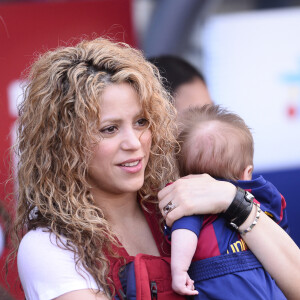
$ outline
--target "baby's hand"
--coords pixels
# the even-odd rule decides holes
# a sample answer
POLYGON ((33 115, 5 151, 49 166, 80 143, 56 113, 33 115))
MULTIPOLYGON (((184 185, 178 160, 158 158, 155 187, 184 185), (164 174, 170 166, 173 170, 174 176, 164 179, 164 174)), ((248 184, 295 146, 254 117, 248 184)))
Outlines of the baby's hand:
POLYGON ((196 295, 199 293, 198 292, 194 287, 194 282, 189 276, 187 272, 182 271, 182 272, 175 274, 172 275, 172 287, 175 292, 181 295, 196 295))

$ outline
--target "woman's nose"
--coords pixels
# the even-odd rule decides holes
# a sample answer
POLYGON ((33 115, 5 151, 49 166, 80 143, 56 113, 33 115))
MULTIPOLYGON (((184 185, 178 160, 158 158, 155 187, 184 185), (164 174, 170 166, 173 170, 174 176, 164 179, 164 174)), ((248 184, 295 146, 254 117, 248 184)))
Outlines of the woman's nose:
POLYGON ((121 145, 124 150, 135 150, 139 148, 140 148, 141 144, 140 140, 141 132, 133 129, 131 129, 124 132, 124 136, 121 145))

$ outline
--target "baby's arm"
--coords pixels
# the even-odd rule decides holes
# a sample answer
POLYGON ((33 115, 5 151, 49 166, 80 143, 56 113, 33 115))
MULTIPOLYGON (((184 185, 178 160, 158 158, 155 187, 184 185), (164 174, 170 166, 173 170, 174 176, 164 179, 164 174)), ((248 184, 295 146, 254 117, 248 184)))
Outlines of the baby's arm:
POLYGON ((194 232, 187 229, 177 229, 172 232, 171 239, 171 262, 172 282, 172 286, 173 290, 179 294, 184 295, 197 295, 198 291, 194 290, 194 281, 190 279, 190 278, 187 272, 195 252, 197 245, 198 237, 194 232))

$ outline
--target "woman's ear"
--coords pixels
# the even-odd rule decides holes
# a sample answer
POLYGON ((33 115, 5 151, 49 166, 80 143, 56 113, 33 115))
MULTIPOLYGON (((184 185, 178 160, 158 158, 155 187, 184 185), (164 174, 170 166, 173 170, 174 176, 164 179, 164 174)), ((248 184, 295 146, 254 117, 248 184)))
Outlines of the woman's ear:
POLYGON ((252 179, 253 165, 248 165, 244 170, 242 174, 242 178, 240 179, 245 180, 250 180, 252 179))

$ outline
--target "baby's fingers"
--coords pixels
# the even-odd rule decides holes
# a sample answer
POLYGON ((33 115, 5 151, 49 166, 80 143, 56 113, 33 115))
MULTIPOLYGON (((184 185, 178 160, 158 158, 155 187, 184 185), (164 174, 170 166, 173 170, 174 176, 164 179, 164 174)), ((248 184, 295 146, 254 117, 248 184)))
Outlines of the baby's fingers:
POLYGON ((198 295, 200 293, 198 291, 194 289, 195 290, 191 290, 187 288, 186 287, 183 294, 186 295, 190 296, 194 295, 198 295))
POLYGON ((198 293, 197 289, 196 291, 194 285, 194 281, 192 279, 188 278, 186 282, 186 286, 185 293, 187 295, 197 295, 198 293))

